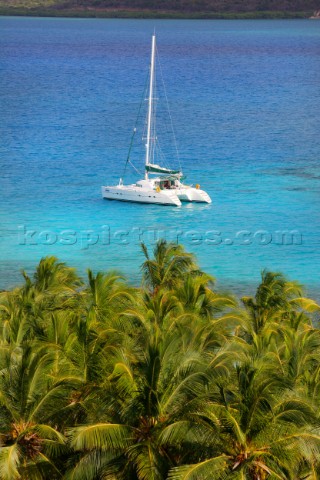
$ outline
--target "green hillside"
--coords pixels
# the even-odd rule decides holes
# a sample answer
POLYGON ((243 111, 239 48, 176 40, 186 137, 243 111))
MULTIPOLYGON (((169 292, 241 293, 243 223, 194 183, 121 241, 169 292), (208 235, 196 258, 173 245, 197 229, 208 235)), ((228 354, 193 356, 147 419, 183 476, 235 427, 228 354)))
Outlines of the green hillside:
POLYGON ((179 17, 202 18, 234 18, 296 17, 309 17, 315 11, 320 10, 320 0, 191 0, 71 0, 0 0, 0 14, 71 16, 126 17, 179 17))

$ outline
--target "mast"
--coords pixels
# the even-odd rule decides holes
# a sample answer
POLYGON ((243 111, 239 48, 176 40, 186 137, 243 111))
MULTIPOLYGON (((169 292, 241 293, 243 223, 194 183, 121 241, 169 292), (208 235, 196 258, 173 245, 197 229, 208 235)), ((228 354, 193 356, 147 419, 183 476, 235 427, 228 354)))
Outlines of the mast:
MULTIPOLYGON (((150 72, 149 96, 148 101, 148 105, 147 128, 147 137, 146 150, 145 165, 148 165, 150 162, 150 155, 151 133, 152 112, 153 104, 153 99, 154 77, 154 72, 155 48, 156 38, 154 33, 152 39, 151 57, 150 72)), ((148 180, 148 173, 146 170, 145 175, 145 179, 148 180)))

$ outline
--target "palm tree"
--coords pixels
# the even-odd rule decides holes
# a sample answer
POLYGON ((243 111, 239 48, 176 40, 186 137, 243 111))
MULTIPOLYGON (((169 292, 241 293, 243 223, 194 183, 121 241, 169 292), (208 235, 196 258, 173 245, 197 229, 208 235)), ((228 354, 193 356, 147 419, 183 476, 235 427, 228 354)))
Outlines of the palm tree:
POLYGON ((290 282, 280 273, 269 272, 264 270, 261 275, 261 282, 256 291, 255 297, 243 297, 242 301, 249 316, 250 320, 250 328, 251 332, 258 334, 263 328, 275 318, 276 318, 279 323, 286 315, 291 308, 290 301, 294 298, 301 295, 301 288, 296 282, 290 282))
POLYGON ((154 292, 163 287, 170 290, 176 283, 183 279, 186 274, 194 271, 198 271, 198 267, 192 254, 185 252, 183 246, 173 243, 169 243, 164 240, 160 240, 156 245, 153 252, 154 258, 150 258, 146 245, 142 243, 142 250, 146 259, 141 268, 143 275, 143 283, 154 292))
POLYGON ((98 324, 107 325, 110 320, 129 307, 133 303, 135 302, 136 293, 136 289, 128 286, 124 281, 124 277, 114 272, 105 273, 98 272, 95 276, 92 271, 88 269, 88 288, 84 290, 84 300, 86 312, 87 315, 98 324))
POLYGON ((41 260, 32 278, 24 272, 25 284, 20 288, 1 294, 0 315, 3 326, 0 342, 0 444, 0 477, 4 479, 27 478, 61 478, 63 470, 62 465, 57 457, 67 449, 65 438, 59 429, 66 421, 69 413, 73 411, 72 395, 81 384, 81 379, 66 357, 64 350, 70 331, 70 315, 74 315, 73 311, 81 282, 72 269, 59 262, 53 256, 41 260))
POLYGON ((221 312, 229 308, 233 308, 236 306, 236 302, 234 298, 227 294, 221 294, 214 291, 212 287, 214 286, 214 278, 206 274, 187 274, 180 283, 175 286, 174 291, 175 296, 181 303, 186 311, 190 311, 208 319, 221 314, 221 312))
POLYGON ((58 457, 66 451, 66 442, 64 436, 57 427, 63 420, 63 409, 71 403, 70 396, 79 384, 79 379, 66 374, 53 378, 51 374, 52 364, 54 360, 54 349, 48 350, 47 345, 26 341, 18 346, 2 345, 0 349, 0 468, 1 479, 7 480, 36 478, 45 479, 49 477, 54 478, 61 478, 63 471, 59 462, 58 457))
POLYGON ((144 312, 150 312, 153 301, 154 314, 149 313, 149 320, 130 309, 122 318, 123 329, 127 334, 127 338, 120 347, 113 351, 113 371, 99 389, 86 399, 87 410, 91 412, 88 425, 71 429, 69 433, 70 446, 81 455, 67 476, 74 479, 104 477, 113 472, 114 478, 120 479, 165 480, 170 467, 177 463, 181 455, 175 447, 171 452, 162 441, 162 433, 171 425, 182 420, 196 396, 197 389, 203 384, 203 367, 200 354, 191 348, 185 348, 178 330, 165 328, 170 324, 169 320, 159 319, 159 313, 170 317, 170 309, 166 304, 160 305, 164 295, 159 291, 154 297, 147 296, 147 304, 144 312))
MULTIPOLYGON (((241 325, 237 331, 237 335, 249 343, 260 343, 261 351, 265 348, 269 348, 273 339, 280 338, 278 335, 279 331, 285 329, 296 322, 300 323, 299 317, 302 312, 312 313, 320 309, 320 307, 313 301, 302 296, 302 287, 295 282, 288 281, 282 274, 264 271, 262 273, 262 280, 256 291, 255 297, 243 297, 242 302, 245 308, 242 317, 241 325)), ((310 324, 310 317, 303 316, 304 321, 310 324)))
POLYGON ((15 343, 20 344, 25 339, 29 337, 31 333, 31 326, 28 321, 28 316, 26 312, 26 306, 28 305, 28 310, 33 310, 32 300, 27 292, 24 289, 16 288, 12 291, 5 291, 0 294, 0 309, 1 331, 0 342, 9 343, 15 343))
POLYGON ((135 300, 136 290, 126 285, 121 276, 113 272, 92 274, 92 270, 88 270, 88 286, 82 289, 81 294, 77 296, 78 302, 77 308, 73 310, 72 316, 69 320, 70 329, 65 347, 65 355, 77 371, 81 373, 85 391, 89 390, 88 385, 94 386, 104 379, 108 363, 108 350, 114 348, 120 344, 120 335, 116 325, 118 316, 124 309, 129 307, 135 300))
MULTIPOLYGON (((197 463, 175 467, 170 472, 168 478, 174 480, 244 479, 249 480, 263 480, 267 479, 296 480, 302 465, 310 474, 320 452, 320 437, 314 429, 317 414, 308 401, 288 391, 286 383, 273 367, 267 364, 263 357, 258 360, 241 363, 236 367, 233 382, 221 392, 216 383, 212 387, 212 392, 206 408, 201 416, 201 429, 206 428, 212 435, 203 436, 203 453, 197 463)), ((197 425, 192 425, 189 434, 196 430, 197 425)))
MULTIPOLYGON (((312 472, 316 467, 316 456, 313 452, 319 450, 320 438, 312 431, 316 416, 309 401, 304 397, 290 395, 282 402, 282 395, 291 385, 287 378, 283 378, 283 360, 278 358, 271 341, 272 336, 265 328, 267 322, 255 329, 257 316, 255 314, 249 344, 238 342, 237 337, 228 342, 232 348, 225 353, 230 356, 237 373, 231 383, 227 372, 232 365, 227 361, 224 353, 213 354, 211 365, 220 366, 223 358, 224 368, 217 369, 218 375, 209 370, 208 375, 212 377, 211 390, 206 407, 198 411, 198 421, 195 414, 187 434, 182 438, 179 431, 175 434, 173 428, 168 439, 169 443, 181 446, 185 442, 190 442, 190 436, 197 435, 197 444, 202 446, 202 454, 198 454, 197 464, 172 468, 168 478, 179 479, 246 478, 250 479, 279 478, 297 478, 294 473, 294 462, 285 462, 290 456, 290 451, 295 450, 296 473, 304 467, 304 472, 312 472), (250 352, 251 361, 247 363, 245 352, 250 352), (262 364, 257 368, 256 361, 262 364), (221 377, 223 370, 227 375, 221 377)), ((286 306, 289 313, 297 302, 290 298, 286 306)), ((319 350, 312 334, 307 344, 319 350)), ((284 312, 283 303, 280 310, 274 309, 273 314, 284 312)), ((310 362, 309 349, 305 355, 310 362)), ((261 302, 266 311, 268 305, 261 302)), ((283 338, 279 329, 276 333, 283 338)))
POLYGON ((73 293, 82 283, 76 273, 75 269, 67 266, 64 262, 59 262, 57 258, 53 256, 42 258, 37 266, 32 279, 24 272, 23 273, 27 283, 31 282, 35 289, 39 292, 49 292, 52 294, 57 293, 59 296, 62 288, 66 293, 68 291, 73 293))
POLYGON ((76 274, 75 270, 58 261, 55 257, 47 257, 40 260, 35 272, 31 277, 23 272, 25 282, 23 286, 7 292, 3 292, 0 297, 0 318, 3 323, 2 334, 7 341, 16 343, 35 336, 45 336, 48 326, 47 322, 51 323, 50 314, 56 312, 72 312, 78 308, 82 282, 76 274))

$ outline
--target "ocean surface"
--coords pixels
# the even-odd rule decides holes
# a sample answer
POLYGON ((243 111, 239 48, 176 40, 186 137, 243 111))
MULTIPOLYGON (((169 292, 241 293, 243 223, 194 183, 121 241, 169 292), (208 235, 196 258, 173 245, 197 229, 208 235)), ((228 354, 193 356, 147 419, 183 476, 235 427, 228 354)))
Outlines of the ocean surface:
MULTIPOLYGON (((139 242, 144 241, 152 248, 157 238, 183 242, 187 250, 195 253, 202 268, 217 278, 219 287, 240 294, 253 293, 263 269, 279 271, 305 285, 308 294, 319 299, 320 233, 320 21, 304 20, 213 21, 19 18, 0 17, 0 270, 0 288, 9 288, 21 282, 20 269, 32 270, 42 256, 53 255, 77 268, 83 276, 89 267, 95 271, 115 269, 125 273, 133 284, 139 284, 142 255, 139 242), (151 37, 155 28, 157 36, 158 50, 180 156, 187 183, 200 184, 212 197, 212 205, 185 204, 180 208, 112 202, 101 199, 100 186, 116 184, 122 174, 148 71, 151 37)), ((143 171, 144 147, 141 141, 143 126, 137 132, 132 162, 138 170, 143 171)), ((125 180, 131 182, 140 176, 129 166, 125 180)))

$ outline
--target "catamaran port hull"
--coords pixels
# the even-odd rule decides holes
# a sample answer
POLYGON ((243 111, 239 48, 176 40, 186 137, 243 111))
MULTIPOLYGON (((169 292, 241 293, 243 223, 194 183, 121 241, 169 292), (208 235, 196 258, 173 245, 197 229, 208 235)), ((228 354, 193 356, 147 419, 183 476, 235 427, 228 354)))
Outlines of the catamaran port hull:
POLYGON ((121 186, 114 186, 110 187, 106 186, 101 186, 102 196, 104 199, 130 202, 143 203, 163 205, 170 206, 181 206, 181 202, 175 192, 169 190, 157 192, 156 190, 149 190, 135 187, 135 186, 121 186))

